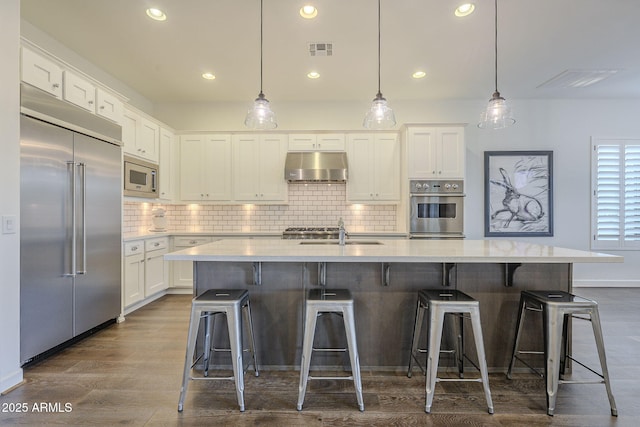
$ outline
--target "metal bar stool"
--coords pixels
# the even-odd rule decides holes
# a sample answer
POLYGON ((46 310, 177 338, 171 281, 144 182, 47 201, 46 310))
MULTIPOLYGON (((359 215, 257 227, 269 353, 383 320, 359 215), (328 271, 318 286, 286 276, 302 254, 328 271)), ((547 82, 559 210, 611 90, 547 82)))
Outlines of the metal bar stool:
POLYGON ((364 411, 364 407, 361 380, 360 368, 356 338, 355 323, 353 304, 353 299, 349 290, 343 289, 323 289, 310 289, 305 304, 305 316, 303 346, 297 410, 302 410, 308 380, 317 379, 346 380, 353 380, 360 412, 364 411), (346 349, 313 348, 317 317, 324 313, 339 314, 343 319, 347 341, 352 373, 350 376, 322 376, 309 376, 311 357, 313 351, 346 351, 346 349))
POLYGON ((420 290, 418 296, 416 314, 409 366, 407 375, 411 377, 414 360, 419 364, 417 357, 419 353, 427 352, 426 381, 426 399, 425 412, 430 413, 435 389, 436 382, 460 381, 473 382, 482 382, 489 413, 494 413, 493 404, 489 386, 488 375, 479 310, 479 302, 463 292, 455 290, 420 290), (457 353, 456 359, 460 378, 438 378, 437 374, 445 316, 448 314, 456 316, 459 333, 457 340, 457 350, 444 350, 457 353), (463 329, 463 319, 468 317, 471 321, 478 360, 478 366, 469 359, 464 352, 463 329), (480 378, 464 379, 463 363, 465 358, 480 371, 480 378), (427 335, 427 349, 418 349, 425 311, 429 311, 427 335))
POLYGON ((511 361, 506 376, 511 379, 514 365, 517 359, 525 364, 536 373, 541 374, 520 358, 518 354, 543 354, 545 358, 544 367, 544 373, 540 375, 546 379, 547 413, 552 416, 555 409, 558 385, 565 383, 571 384, 604 383, 606 388, 611 409, 611 414, 617 417, 617 409, 611 389, 608 372, 602 330, 598 311, 597 302, 562 291, 522 291, 520 301, 519 312, 511 361), (567 322, 569 317, 590 321, 592 326, 601 367, 601 374, 575 359, 568 352, 568 345, 567 322), (543 312, 544 351, 519 350, 519 344, 526 311, 543 312), (597 381, 571 380, 563 381, 562 376, 565 370, 566 358, 584 367, 602 379, 597 381), (585 315, 589 317, 583 317, 578 315, 585 315))
POLYGON ((240 410, 244 412, 244 373, 246 369, 243 362, 243 327, 242 312, 246 317, 246 325, 249 331, 249 351, 251 352, 255 375, 259 375, 255 352, 255 345, 248 290, 241 290, 221 289, 217 290, 209 290, 192 300, 191 317, 190 321, 182 384, 178 407, 178 411, 182 412, 189 380, 235 380, 237 398, 240 410), (233 377, 208 377, 210 355, 212 351, 230 351, 233 373, 233 377), (230 349, 217 349, 212 347, 213 319, 216 314, 226 315, 230 345, 230 349), (204 341, 203 354, 194 360, 196 342, 201 319, 204 319, 204 341), (200 359, 203 359, 203 377, 192 377, 192 369, 200 359))

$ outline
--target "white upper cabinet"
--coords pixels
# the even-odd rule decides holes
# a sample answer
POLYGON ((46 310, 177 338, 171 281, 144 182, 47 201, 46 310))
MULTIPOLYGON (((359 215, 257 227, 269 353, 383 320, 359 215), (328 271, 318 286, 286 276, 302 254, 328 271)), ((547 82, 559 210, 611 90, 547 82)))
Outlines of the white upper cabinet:
POLYGON ((215 134, 211 135, 182 135, 180 141, 180 199, 184 201, 231 201, 231 163, 232 159, 231 144, 231 136, 227 134, 215 134))
POLYGON ((440 127, 408 127, 406 135, 407 143, 407 160, 408 178, 413 179, 464 178, 465 166, 465 157, 464 126, 442 126, 440 127))
POLYGON ((248 202, 287 202, 287 186, 284 177, 284 165, 287 143, 287 136, 278 134, 244 134, 233 136, 233 182, 234 186, 233 199, 237 201, 248 202))
POLYGON ((63 71, 61 67, 54 62, 24 47, 22 49, 22 68, 21 73, 22 77, 22 81, 47 92, 59 98, 62 98, 63 77, 63 71))
POLYGON ((71 71, 65 70, 63 76, 63 98, 67 101, 72 103, 90 112, 95 113, 96 97, 96 87, 90 82, 84 79, 71 71))
POLYGON ((400 201, 400 145, 396 134, 384 134, 352 134, 348 136, 347 148, 349 167, 349 177, 347 183, 347 199, 352 202, 364 203, 369 202, 400 201))
POLYGON ((124 110, 122 125, 122 137, 124 145, 124 152, 128 154, 140 157, 158 164, 159 140, 160 128, 158 124, 129 109, 124 110))
POLYGON ((99 83, 80 73, 65 69, 52 60, 45 57, 23 46, 22 51, 22 81, 39 88, 59 98, 63 99, 88 111, 117 123, 121 125, 123 110, 123 101, 119 98, 101 87, 99 83))
POLYGON ((115 96, 100 88, 96 88, 96 114, 120 124, 122 123, 123 115, 123 102, 115 96))
POLYGON ((175 175, 175 162, 174 158, 175 148, 174 140, 175 138, 173 133, 167 129, 161 127, 160 132, 159 170, 159 197, 163 200, 172 200, 174 191, 173 186, 175 175))
POLYGON ((345 135, 341 133, 328 133, 326 134, 290 134, 288 138, 288 151, 345 151, 345 135))

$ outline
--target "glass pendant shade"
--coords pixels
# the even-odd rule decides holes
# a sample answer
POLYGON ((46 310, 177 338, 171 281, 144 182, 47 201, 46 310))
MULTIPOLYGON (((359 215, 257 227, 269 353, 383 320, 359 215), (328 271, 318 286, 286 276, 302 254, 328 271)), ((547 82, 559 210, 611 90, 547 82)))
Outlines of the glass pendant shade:
POLYGON ((244 123, 248 127, 252 129, 264 130, 265 129, 273 129, 277 127, 277 124, 275 114, 271 109, 268 101, 262 92, 261 92, 255 100, 252 108, 248 110, 244 123))
POLYGON ((482 113, 480 122, 479 122, 478 127, 484 129, 502 129, 515 123, 516 121, 513 117, 511 108, 505 98, 501 97, 499 92, 497 90, 493 95, 488 104, 486 110, 482 113))
POLYGON ((364 119, 363 126, 368 129, 386 129, 395 126, 396 122, 395 116, 393 110, 388 105, 386 100, 381 93, 378 93, 364 119))

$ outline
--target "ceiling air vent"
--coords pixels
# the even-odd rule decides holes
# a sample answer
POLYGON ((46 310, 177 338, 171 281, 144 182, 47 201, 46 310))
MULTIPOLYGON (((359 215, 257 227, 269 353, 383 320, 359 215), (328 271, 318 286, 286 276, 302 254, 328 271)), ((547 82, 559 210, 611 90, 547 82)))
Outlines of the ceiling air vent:
POLYGON ((604 69, 602 70, 566 70, 538 86, 538 88, 581 88, 590 86, 616 74, 620 70, 610 69, 604 69))
POLYGON ((309 50, 310 56, 332 56, 333 50, 333 43, 309 43, 309 50))

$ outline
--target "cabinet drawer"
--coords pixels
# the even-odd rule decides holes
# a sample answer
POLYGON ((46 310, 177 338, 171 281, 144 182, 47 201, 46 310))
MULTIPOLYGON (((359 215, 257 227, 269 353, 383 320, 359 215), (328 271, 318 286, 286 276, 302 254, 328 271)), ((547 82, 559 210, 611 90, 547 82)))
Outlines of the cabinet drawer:
POLYGON ((139 254, 144 254, 145 244, 146 243, 142 240, 139 240, 135 241, 125 242, 124 247, 124 256, 131 256, 139 254))
POLYGON ((212 242, 212 237, 176 237, 174 240, 174 247, 191 247, 200 245, 212 242))
POLYGON ((152 251, 164 249, 168 248, 168 238, 164 237, 162 238, 157 238, 145 240, 145 249, 147 252, 152 251))

